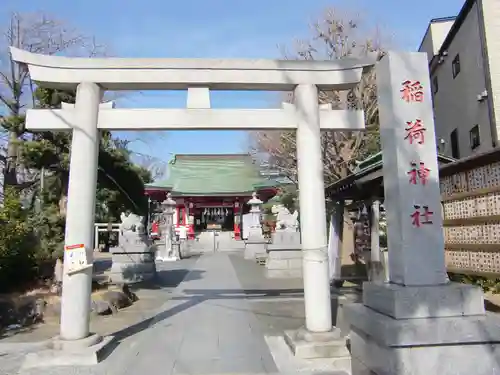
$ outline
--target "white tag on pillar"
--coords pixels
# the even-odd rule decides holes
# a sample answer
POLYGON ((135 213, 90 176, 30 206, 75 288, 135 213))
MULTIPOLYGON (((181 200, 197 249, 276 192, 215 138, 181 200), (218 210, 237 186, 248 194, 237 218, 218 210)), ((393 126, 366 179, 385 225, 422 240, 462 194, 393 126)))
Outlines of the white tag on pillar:
POLYGON ((75 245, 71 245, 65 246, 65 254, 67 269, 67 274, 72 274, 86 269, 93 266, 89 261, 87 251, 83 244, 79 244, 75 245))

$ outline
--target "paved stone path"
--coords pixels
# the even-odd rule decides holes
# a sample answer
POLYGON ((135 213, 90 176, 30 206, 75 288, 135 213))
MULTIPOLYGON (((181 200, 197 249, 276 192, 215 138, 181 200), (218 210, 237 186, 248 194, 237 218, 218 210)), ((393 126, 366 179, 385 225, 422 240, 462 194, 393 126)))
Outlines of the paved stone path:
MULTIPOLYGON (((274 347, 272 356, 269 349, 270 339, 281 337, 283 330, 297 328, 304 324, 301 279, 278 280, 265 278, 263 268, 241 258, 241 254, 215 253, 171 263, 165 263, 158 266, 158 272, 161 288, 144 291, 164 301, 160 309, 144 313, 142 321, 116 333, 119 344, 106 360, 96 366, 88 367, 54 368, 19 370, 23 355, 10 355, 10 361, 0 361, 0 374, 39 375, 130 375, 139 373, 176 375, 185 374, 213 375, 218 374, 253 374, 278 373, 280 369, 289 373, 303 364, 295 365, 287 350, 283 348, 278 362, 274 347), (272 357, 280 364, 279 370, 272 357)), ((328 372, 332 374, 345 374, 345 372, 328 372)), ((302 368, 301 374, 309 373, 302 368)))
POLYGON ((201 257, 176 290, 173 297, 164 307, 164 312, 158 316, 148 329, 148 333, 131 350, 124 374, 150 373, 155 375, 161 368, 161 374, 207 374, 230 373, 264 373, 277 371, 257 322, 247 302, 243 299, 242 288, 227 255, 216 254, 201 257))

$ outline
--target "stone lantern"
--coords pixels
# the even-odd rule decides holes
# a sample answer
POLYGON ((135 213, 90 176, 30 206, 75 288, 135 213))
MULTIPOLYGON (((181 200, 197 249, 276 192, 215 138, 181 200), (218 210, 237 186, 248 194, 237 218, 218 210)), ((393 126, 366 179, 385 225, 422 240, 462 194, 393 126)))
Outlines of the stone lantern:
POLYGON ((258 195, 254 192, 251 199, 247 203, 250 207, 250 225, 247 239, 245 241, 245 246, 244 255, 245 259, 255 260, 266 255, 266 240, 263 236, 261 222, 261 213, 262 215, 261 207, 263 203, 257 196, 258 195))
POLYGON ((176 206, 176 202, 171 198, 171 193, 167 193, 167 199, 162 202, 161 205, 163 213, 163 218, 164 226, 161 232, 164 240, 164 244, 160 244, 156 259, 158 261, 176 261, 180 259, 180 258, 173 246, 172 240, 174 234, 173 221, 173 217, 175 210, 176 206))
POLYGON ((254 192, 251 199, 246 203, 250 206, 251 222, 251 226, 250 224, 248 239, 251 240, 258 240, 263 239, 262 229, 261 222, 261 215, 262 213, 261 208, 263 203, 257 196, 256 192, 254 192))

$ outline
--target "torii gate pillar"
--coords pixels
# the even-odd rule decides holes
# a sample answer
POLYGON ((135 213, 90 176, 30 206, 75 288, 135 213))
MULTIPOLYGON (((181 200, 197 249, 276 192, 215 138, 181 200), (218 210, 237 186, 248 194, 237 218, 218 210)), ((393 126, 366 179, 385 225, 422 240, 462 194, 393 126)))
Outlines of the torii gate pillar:
MULTIPOLYGON (((76 122, 73 126, 72 142, 71 149, 65 236, 65 246, 84 244, 88 259, 93 259, 93 226, 95 213, 99 144, 99 131, 97 127, 99 108, 102 95, 102 91, 99 86, 94 83, 80 83, 77 88, 75 109, 77 113, 76 122)), ((93 268, 89 268, 84 271, 71 275, 64 273, 61 307, 61 315, 60 336, 61 340, 77 340, 89 337, 90 301, 93 268)), ((69 260, 65 253, 64 260, 66 270, 69 260)))
POLYGON ((312 332, 327 332, 332 330, 332 323, 331 304, 327 247, 326 216, 320 131, 318 89, 315 85, 299 85, 295 90, 295 103, 298 113, 301 118, 297 130, 297 167, 299 185, 300 223, 303 258, 303 268, 306 328, 312 332))

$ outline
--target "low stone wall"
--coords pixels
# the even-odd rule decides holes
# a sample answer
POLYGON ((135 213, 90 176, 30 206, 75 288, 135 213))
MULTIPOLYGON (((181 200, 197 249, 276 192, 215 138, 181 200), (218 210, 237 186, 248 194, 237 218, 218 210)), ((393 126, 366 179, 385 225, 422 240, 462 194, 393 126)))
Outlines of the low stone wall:
POLYGON ((266 264, 266 276, 270 278, 293 278, 302 277, 302 253, 301 248, 293 248, 290 246, 286 246, 270 244, 267 248, 268 256, 266 264))

